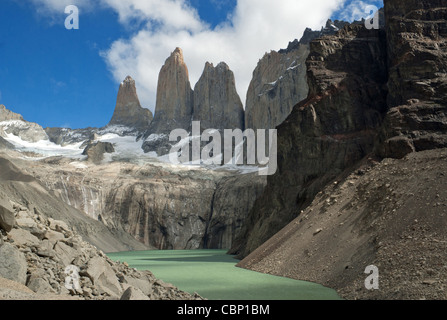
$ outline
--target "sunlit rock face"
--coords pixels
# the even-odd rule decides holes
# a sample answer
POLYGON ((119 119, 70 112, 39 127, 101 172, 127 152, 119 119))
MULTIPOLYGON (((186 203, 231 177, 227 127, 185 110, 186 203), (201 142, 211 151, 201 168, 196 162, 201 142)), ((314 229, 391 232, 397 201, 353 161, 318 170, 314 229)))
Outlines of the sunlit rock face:
POLYGON ((153 118, 153 116, 150 110, 143 108, 142 109, 137 93, 135 81, 129 75, 120 85, 118 93, 116 105, 113 116, 108 126, 118 125, 145 130, 149 125, 153 118))

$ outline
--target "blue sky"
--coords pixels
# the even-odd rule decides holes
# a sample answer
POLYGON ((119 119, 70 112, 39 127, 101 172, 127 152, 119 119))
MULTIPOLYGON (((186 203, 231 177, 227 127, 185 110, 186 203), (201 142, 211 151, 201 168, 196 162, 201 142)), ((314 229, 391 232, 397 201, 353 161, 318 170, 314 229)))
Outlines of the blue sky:
MULTIPOLYGON (((154 98, 158 72, 164 61, 177 46, 182 46, 190 72, 193 87, 206 61, 217 63, 225 60, 235 72, 239 93, 244 101, 245 91, 256 63, 266 51, 286 47, 289 40, 299 38, 306 25, 317 29, 328 17, 349 19, 366 2, 355 0, 348 1, 338 0, 344 6, 334 5, 334 0, 318 0, 310 1, 292 0, 279 0, 274 8, 267 7, 274 1, 232 0, 182 0, 178 1, 162 0, 172 5, 161 8, 159 0, 96 0, 89 2, 85 0, 72 1, 67 3, 79 3, 80 13, 80 30, 66 30, 64 26, 66 15, 61 8, 61 0, 0 0, 0 102, 15 112, 22 114, 26 120, 36 122, 45 127, 56 127, 65 126, 75 128, 106 125, 113 114, 119 82, 128 74, 136 79, 138 93, 143 106, 153 110, 155 105, 154 98), (306 5, 312 7, 312 14, 303 11, 306 5), (329 4, 315 8, 315 1, 329 4), (297 3, 296 13, 290 8, 293 2, 297 3), (255 8, 254 3, 263 6, 265 2, 265 8, 255 8), (148 7, 148 2, 154 2, 154 6, 148 7)), ((370 1, 366 3, 382 7, 382 1, 370 1)))

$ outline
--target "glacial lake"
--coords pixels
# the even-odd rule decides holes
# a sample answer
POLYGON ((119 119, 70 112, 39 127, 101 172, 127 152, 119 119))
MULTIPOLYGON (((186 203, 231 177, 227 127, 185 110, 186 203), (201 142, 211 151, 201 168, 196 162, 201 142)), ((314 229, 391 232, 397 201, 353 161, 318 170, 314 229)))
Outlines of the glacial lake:
POLYGON ((333 290, 317 284, 264 274, 236 267, 238 261, 232 256, 226 254, 227 250, 181 250, 163 251, 137 251, 114 253, 107 254, 112 260, 126 262, 132 267, 141 270, 149 270, 158 278, 175 286, 184 291, 192 293, 196 292, 206 299, 213 300, 340 300, 338 294, 333 290))

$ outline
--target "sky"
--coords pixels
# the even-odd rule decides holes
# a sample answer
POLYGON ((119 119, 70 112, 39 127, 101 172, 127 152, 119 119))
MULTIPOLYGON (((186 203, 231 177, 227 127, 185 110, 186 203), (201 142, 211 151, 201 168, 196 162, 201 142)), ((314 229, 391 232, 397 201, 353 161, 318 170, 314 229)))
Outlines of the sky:
POLYGON ((368 16, 365 10, 366 5, 384 6, 381 0, 170 0, 0 0, 0 103, 15 112, 22 114, 26 120, 38 123, 44 127, 69 127, 73 128, 102 127, 110 121, 114 110, 119 83, 129 74, 136 80, 137 90, 142 106, 154 111, 158 74, 165 61, 176 47, 182 48, 189 71, 192 89, 198 80, 207 61, 216 64, 224 60, 235 74, 237 88, 243 103, 254 68, 265 53, 287 47, 288 42, 301 37, 305 28, 320 29, 328 18, 352 21, 368 16), (79 29, 66 29, 65 23, 71 12, 64 13, 67 5, 76 5, 79 10, 79 29))

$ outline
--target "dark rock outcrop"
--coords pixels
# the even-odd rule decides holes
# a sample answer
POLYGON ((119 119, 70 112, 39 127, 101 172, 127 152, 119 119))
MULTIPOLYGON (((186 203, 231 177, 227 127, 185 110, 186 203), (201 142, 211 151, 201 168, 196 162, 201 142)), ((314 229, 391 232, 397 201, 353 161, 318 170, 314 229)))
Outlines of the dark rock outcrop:
POLYGON ((98 128, 73 129, 67 128, 49 127, 44 129, 48 136, 50 141, 54 143, 62 146, 66 146, 72 144, 79 143, 88 140, 94 140, 94 135, 98 128))
POLYGON ((389 90, 388 101, 389 108, 377 148, 377 153, 383 157, 402 158, 408 153, 436 148, 442 148, 447 146, 447 4, 442 0, 430 1, 397 1, 387 0, 385 4, 386 25, 389 56, 389 79, 388 86, 389 90))
POLYGON ((201 122, 201 126, 202 130, 211 129, 217 129, 222 131, 225 129, 244 129, 244 111, 242 103, 236 90, 234 74, 224 62, 219 63, 216 67, 207 62, 201 77, 194 88, 194 98, 193 119, 201 122))
POLYGON ((211 204, 211 214, 207 222, 205 233, 203 237, 203 243, 202 247, 206 249, 227 249, 231 247, 234 240, 237 235, 241 230, 246 220, 247 213, 251 210, 255 201, 263 192, 267 179, 262 176, 255 174, 238 175, 224 178, 218 184, 214 193, 211 204))
POLYGON ((296 40, 292 42, 290 42, 288 48, 285 50, 278 51, 281 53, 284 51, 289 51, 298 47, 299 44, 308 44, 312 41, 323 36, 332 35, 336 32, 342 29, 350 23, 343 21, 338 20, 332 21, 330 18, 326 23, 326 25, 319 30, 313 30, 309 28, 306 28, 300 41, 296 40))
POLYGON ((148 109, 142 108, 137 93, 135 80, 128 76, 120 85, 118 93, 116 105, 113 116, 108 126, 113 126, 115 125, 128 127, 137 129, 143 132, 143 131, 147 129, 153 118, 152 112, 148 109))
POLYGON ((386 95, 385 84, 387 80, 386 47, 385 33, 381 30, 368 30, 363 26, 354 24, 343 28, 335 35, 315 40, 310 43, 310 53, 307 61, 309 93, 308 98, 296 105, 291 114, 278 128, 278 169, 276 174, 268 178, 268 183, 263 195, 257 200, 249 215, 242 231, 236 239, 230 252, 245 256, 267 240, 298 215, 302 209, 309 204, 317 193, 336 176, 356 163, 373 150, 374 142, 386 109, 386 95))

